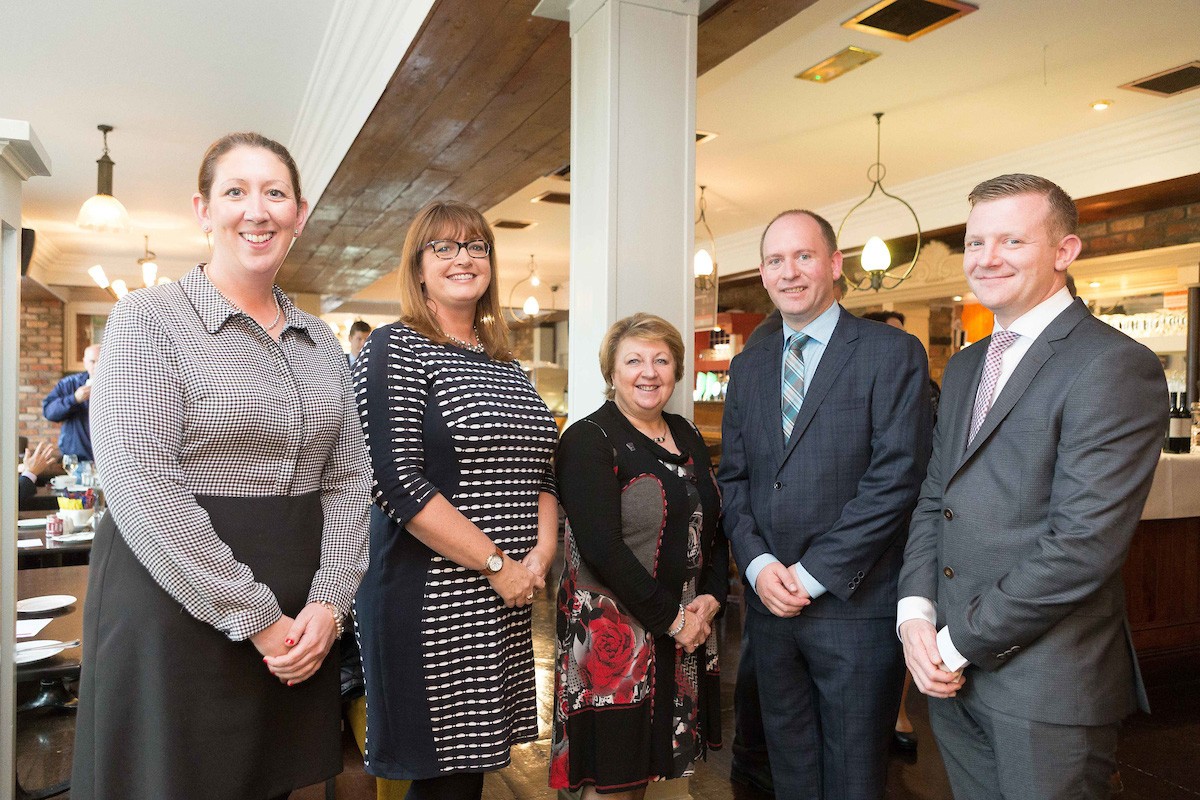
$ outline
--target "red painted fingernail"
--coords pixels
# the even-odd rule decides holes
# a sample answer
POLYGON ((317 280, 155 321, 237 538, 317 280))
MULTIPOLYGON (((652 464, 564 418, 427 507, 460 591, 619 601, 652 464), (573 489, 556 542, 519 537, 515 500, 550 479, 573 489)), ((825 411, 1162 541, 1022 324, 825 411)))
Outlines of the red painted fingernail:
POLYGON ((289 638, 285 640, 285 644, 289 645, 290 646, 294 645, 295 641, 289 638))
POLYGON ((290 680, 287 682, 287 686, 291 687, 293 684, 294 683, 290 680))
POLYGON ((264 663, 268 663, 268 658, 266 657, 264 657, 263 660, 264 663))

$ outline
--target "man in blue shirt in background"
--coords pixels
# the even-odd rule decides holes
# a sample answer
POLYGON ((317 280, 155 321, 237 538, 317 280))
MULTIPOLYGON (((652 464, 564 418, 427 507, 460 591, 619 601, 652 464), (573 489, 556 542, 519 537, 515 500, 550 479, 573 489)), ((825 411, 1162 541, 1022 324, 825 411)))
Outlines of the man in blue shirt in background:
POLYGON ((44 416, 50 421, 63 423, 58 443, 60 452, 65 455, 76 455, 82 461, 93 461, 89 414, 91 388, 90 379, 100 353, 100 344, 86 347, 83 360, 86 371, 64 377, 43 401, 44 416))

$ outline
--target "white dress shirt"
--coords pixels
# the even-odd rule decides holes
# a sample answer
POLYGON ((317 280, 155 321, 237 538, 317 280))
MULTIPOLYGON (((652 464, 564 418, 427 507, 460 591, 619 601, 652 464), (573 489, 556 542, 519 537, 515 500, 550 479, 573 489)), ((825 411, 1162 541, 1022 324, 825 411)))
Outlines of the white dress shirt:
MULTIPOLYGON (((1018 335, 1016 341, 1002 354, 999 374, 991 401, 998 396, 1035 340, 1074 300, 1065 286, 1014 321, 1007 330, 1018 335)), ((897 623, 897 633, 903 623, 912 619, 923 619, 936 626, 936 606, 932 600, 918 596, 908 596, 898 600, 897 623)), ((944 627, 937 633, 937 643, 942 660, 947 670, 953 672, 965 667, 969 662, 961 654, 951 640, 948 627, 944 627)), ((992 333, 1005 330, 997 320, 992 333)))

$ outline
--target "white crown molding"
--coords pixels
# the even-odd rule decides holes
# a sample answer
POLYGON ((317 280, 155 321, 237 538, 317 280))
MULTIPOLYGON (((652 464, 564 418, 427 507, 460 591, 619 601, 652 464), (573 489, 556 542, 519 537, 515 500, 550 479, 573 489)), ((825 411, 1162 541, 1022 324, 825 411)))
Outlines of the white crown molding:
POLYGON ((290 149, 305 180, 309 206, 314 208, 386 87, 419 31, 433 4, 433 0, 338 0, 319 50, 290 140, 290 149))
POLYGON ((50 158, 29 123, 25 121, 0 118, 0 161, 8 165, 18 176, 23 181, 35 176, 50 176, 50 158))
MULTIPOLYGON (((1080 134, 1020 150, 896 186, 888 186, 888 191, 905 199, 916 210, 923 229, 932 230, 964 223, 968 211, 967 194, 977 183, 997 175, 1013 172, 1040 174, 1058 183, 1074 197, 1086 197, 1192 174, 1200 163, 1200 99, 1186 102, 1175 101, 1162 110, 1096 128, 1080 134)), ((843 248, 859 246, 871 232, 887 238, 911 234, 912 220, 906 209, 892 201, 876 205, 873 199, 871 206, 857 211, 840 238, 843 248)), ((763 228, 756 227, 717 239, 717 248, 727 266, 724 275, 740 274, 758 266, 757 246, 763 228)), ((862 196, 816 209, 837 228, 845 216, 862 196)), ((869 185, 862 186, 864 197, 869 185)))

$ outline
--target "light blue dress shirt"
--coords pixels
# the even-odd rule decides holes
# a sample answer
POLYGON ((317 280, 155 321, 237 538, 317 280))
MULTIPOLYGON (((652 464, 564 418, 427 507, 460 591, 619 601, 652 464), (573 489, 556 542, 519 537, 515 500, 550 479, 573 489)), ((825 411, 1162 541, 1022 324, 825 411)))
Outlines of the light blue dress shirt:
MULTIPOLYGON (((788 340, 796 333, 804 333, 809 337, 802 349, 804 368, 804 387, 810 386, 821 359, 826 349, 841 313, 840 304, 834 303, 819 316, 800 331, 793 331, 784 320, 782 327, 783 347, 780 366, 786 358, 788 340)), ((805 569, 800 561, 791 566, 793 573, 813 599, 827 592, 826 588, 805 569)), ((746 577, 751 587, 755 588, 758 575, 765 566, 771 563, 778 563, 778 559, 770 553, 764 553, 753 559, 746 569, 746 577)), ((781 396, 784 389, 781 382, 781 396)), ((782 425, 782 408, 780 414, 782 425)))

